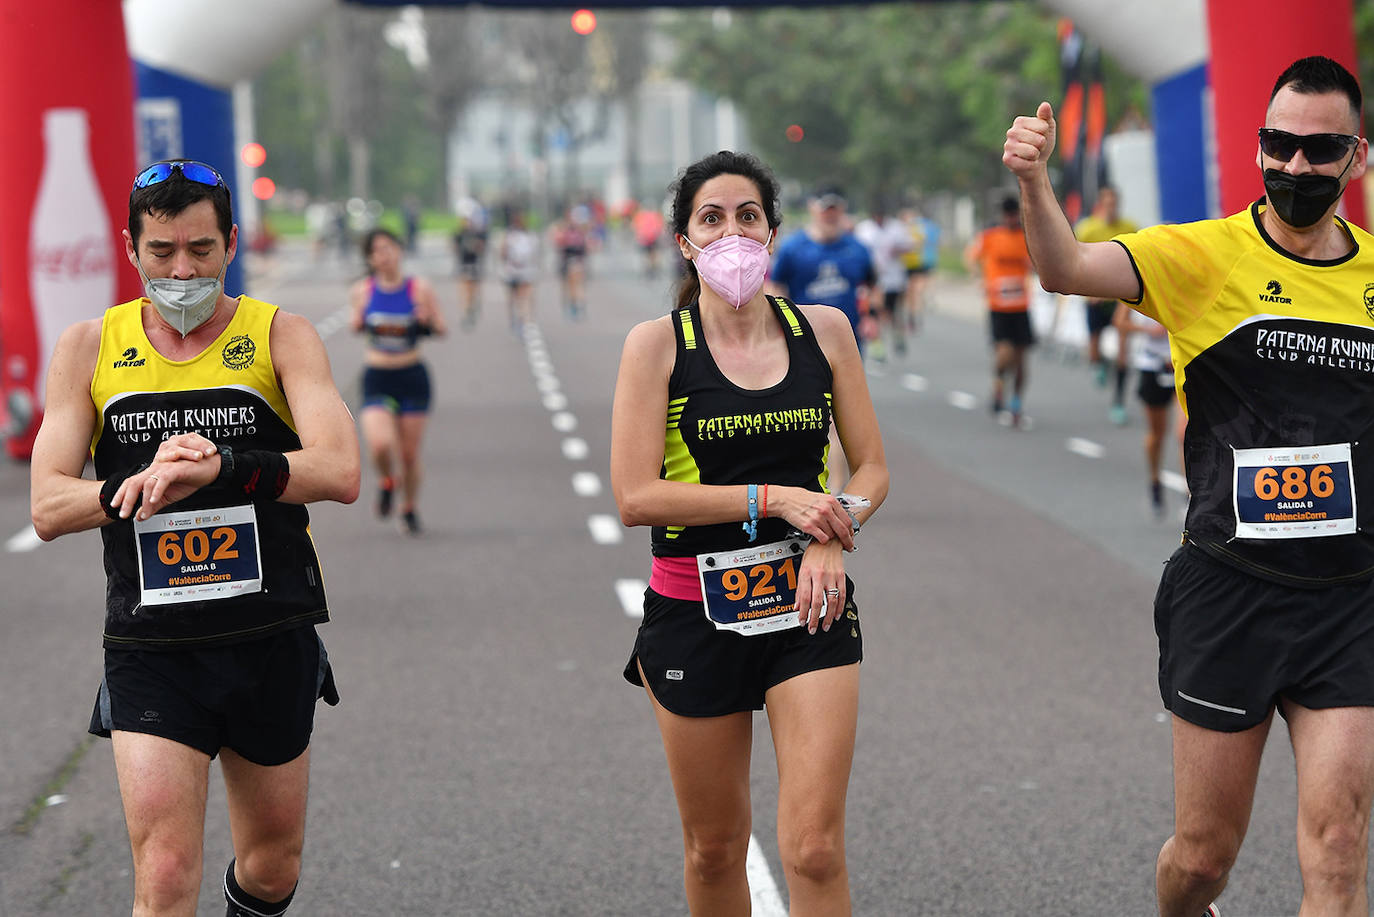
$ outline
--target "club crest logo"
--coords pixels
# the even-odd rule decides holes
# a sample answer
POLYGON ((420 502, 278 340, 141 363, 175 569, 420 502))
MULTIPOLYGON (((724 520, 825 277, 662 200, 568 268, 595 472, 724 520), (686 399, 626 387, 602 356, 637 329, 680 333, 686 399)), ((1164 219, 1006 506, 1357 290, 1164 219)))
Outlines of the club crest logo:
POLYGON ((222 362, 226 368, 236 371, 244 370, 253 364, 256 353, 256 345, 248 335, 239 335, 232 338, 227 342, 222 351, 222 362))
POLYGON ((1367 314, 1371 320, 1374 320, 1374 283, 1368 283, 1365 288, 1363 294, 1363 301, 1367 314))

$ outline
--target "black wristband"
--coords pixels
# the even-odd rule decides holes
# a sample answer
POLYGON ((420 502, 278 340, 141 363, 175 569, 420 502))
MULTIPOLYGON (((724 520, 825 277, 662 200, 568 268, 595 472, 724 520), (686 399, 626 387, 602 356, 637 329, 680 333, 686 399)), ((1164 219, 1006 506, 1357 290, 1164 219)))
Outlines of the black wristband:
MULTIPOLYGON (((230 470, 228 474, 228 485, 233 492, 242 494, 255 502, 268 502, 278 499, 287 487, 290 475, 289 462, 284 454, 267 450, 246 450, 238 453, 230 452, 230 470)), ((225 475, 221 466, 221 476, 225 475)))
MULTIPOLYGON (((113 474, 104 481, 100 490, 99 503, 102 510, 108 518, 118 521, 121 519, 118 509, 111 505, 115 494, 123 483, 130 477, 148 468, 151 463, 144 463, 136 467, 113 474)), ((140 493, 134 507, 135 513, 141 504, 142 494, 140 493)))
POLYGON ((217 451, 220 457, 221 464, 219 472, 212 486, 228 486, 232 480, 236 462, 233 451, 228 445, 217 445, 217 451))

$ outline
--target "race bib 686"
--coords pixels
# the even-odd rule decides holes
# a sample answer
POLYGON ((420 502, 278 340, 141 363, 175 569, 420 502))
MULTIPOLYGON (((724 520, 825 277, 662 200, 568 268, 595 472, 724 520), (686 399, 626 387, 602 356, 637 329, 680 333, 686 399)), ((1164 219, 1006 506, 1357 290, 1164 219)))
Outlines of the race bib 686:
POLYGON ((1234 503, 1237 537, 1256 538, 1308 538, 1354 533, 1356 529, 1356 506, 1350 443, 1284 448, 1234 449, 1234 503))

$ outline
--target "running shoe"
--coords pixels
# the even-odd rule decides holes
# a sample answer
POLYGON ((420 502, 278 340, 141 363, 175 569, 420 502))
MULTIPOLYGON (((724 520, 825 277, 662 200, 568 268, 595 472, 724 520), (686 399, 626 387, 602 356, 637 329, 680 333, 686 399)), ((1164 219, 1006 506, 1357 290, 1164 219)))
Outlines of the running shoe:
POLYGON ((378 516, 384 518, 390 515, 392 509, 394 490, 394 485, 390 478, 383 480, 378 492, 377 509, 378 516))
POLYGON ((1120 404, 1113 404, 1109 409, 1109 419, 1114 425, 1123 426, 1127 424, 1127 413, 1125 407, 1120 404))
POLYGON ((1212 903, 1208 907, 1204 913, 1203 917, 1220 917, 1220 911, 1216 904, 1212 903))
POLYGON ((1108 367, 1105 361, 1099 361, 1095 366, 1095 382, 1098 387, 1106 387, 1108 376, 1108 367))
POLYGON ((1163 494, 1163 490, 1161 482, 1156 480, 1150 483, 1150 496, 1152 511, 1157 519, 1162 518, 1165 512, 1163 494))
POLYGON ((422 534, 422 528, 417 515, 414 510, 407 510, 401 514, 401 528, 403 533, 412 536, 417 536, 422 534))

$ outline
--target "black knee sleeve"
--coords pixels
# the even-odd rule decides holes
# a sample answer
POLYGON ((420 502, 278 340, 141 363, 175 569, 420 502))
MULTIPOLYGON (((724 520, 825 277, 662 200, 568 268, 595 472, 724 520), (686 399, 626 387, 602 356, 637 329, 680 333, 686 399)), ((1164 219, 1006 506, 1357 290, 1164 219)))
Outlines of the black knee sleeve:
POLYGON ((234 876, 235 860, 231 860, 224 877, 224 893, 227 904, 226 917, 279 917, 285 913, 293 898, 295 889, 283 900, 272 903, 266 902, 247 893, 240 888, 234 876))

